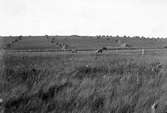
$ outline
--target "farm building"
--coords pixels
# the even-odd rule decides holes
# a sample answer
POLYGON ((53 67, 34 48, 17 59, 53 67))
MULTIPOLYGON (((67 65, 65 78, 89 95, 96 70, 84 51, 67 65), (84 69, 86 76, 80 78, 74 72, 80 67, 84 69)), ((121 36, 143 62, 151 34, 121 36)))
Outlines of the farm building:
POLYGON ((123 48, 129 47, 133 47, 132 46, 126 43, 123 43, 119 46, 123 48))

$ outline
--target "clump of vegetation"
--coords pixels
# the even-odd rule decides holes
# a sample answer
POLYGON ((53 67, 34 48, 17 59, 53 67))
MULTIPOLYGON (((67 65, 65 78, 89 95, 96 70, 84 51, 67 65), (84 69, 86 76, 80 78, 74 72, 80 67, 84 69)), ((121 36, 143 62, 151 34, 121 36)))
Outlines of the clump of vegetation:
POLYGON ((159 99, 164 92, 163 88, 165 81, 166 70, 165 65, 159 66, 161 63, 158 61, 150 62, 138 57, 109 56, 105 55, 101 56, 97 59, 93 60, 95 56, 78 55, 74 56, 69 55, 43 56, 24 56, 24 60, 21 55, 11 55, 4 57, 4 62, 1 66, 0 81, 0 86, 1 90, 0 95, 4 100, 5 113, 74 113, 142 113, 149 113, 152 105, 155 101, 159 99))

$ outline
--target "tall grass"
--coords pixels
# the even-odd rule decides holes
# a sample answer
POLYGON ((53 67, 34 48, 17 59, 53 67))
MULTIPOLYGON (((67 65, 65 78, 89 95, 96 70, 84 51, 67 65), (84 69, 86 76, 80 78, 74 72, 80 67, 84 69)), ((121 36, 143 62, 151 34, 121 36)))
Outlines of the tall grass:
POLYGON ((0 84, 1 91, 0 92, 0 96, 4 99, 4 103, 5 113, 149 113, 150 111, 151 105, 163 95, 165 91, 164 87, 163 87, 166 81, 166 66, 158 67, 160 63, 159 61, 148 61, 144 58, 134 57, 126 57, 117 55, 105 56, 101 56, 97 59, 92 55, 80 55, 74 56, 68 55, 44 56, 25 56, 9 55, 4 58, 4 63, 1 67, 0 84))

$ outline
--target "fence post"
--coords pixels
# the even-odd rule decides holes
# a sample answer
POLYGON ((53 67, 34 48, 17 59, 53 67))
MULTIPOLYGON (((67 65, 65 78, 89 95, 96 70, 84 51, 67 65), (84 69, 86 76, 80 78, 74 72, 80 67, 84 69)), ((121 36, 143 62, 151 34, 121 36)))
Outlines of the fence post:
POLYGON ((145 51, 144 50, 143 48, 142 50, 142 56, 143 56, 145 51))

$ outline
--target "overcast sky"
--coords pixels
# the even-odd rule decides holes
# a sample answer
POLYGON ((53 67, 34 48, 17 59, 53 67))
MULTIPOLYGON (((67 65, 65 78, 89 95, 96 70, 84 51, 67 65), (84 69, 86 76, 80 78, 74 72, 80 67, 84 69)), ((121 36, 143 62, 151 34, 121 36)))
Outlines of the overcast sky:
POLYGON ((137 35, 142 36, 167 37, 167 0, 0 0, 0 35, 46 35, 44 34, 53 35, 71 35, 75 34, 80 35, 128 35, 132 36, 137 35))

